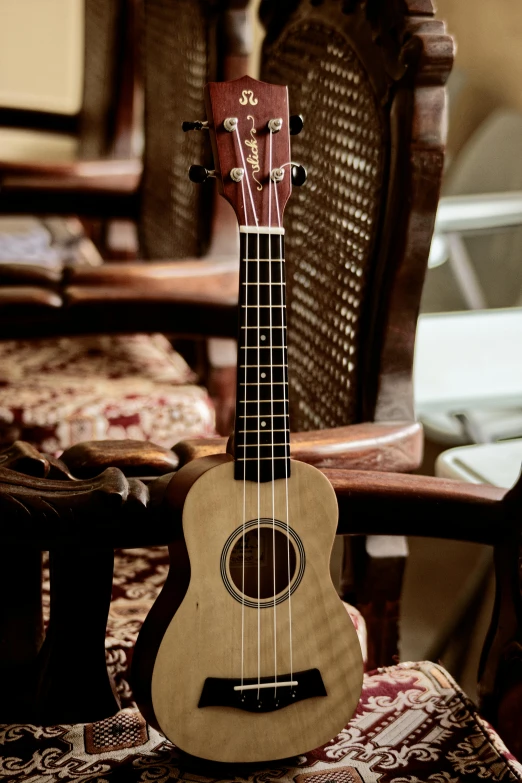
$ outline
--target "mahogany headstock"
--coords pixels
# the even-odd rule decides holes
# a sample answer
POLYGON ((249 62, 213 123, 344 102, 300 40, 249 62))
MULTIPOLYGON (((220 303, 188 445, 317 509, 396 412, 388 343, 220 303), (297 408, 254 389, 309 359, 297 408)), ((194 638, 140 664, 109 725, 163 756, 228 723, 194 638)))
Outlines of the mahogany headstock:
POLYGON ((185 122, 182 130, 210 130, 216 170, 209 172, 199 166, 191 167, 190 178, 196 182, 203 182, 209 175, 218 178, 219 192, 232 204, 240 225, 255 226, 281 226, 283 211, 292 189, 292 177, 295 184, 302 184, 306 178, 305 168, 290 166, 290 134, 298 133, 302 127, 302 118, 289 116, 287 87, 261 82, 246 76, 234 81, 206 84, 205 99, 208 122, 185 122))

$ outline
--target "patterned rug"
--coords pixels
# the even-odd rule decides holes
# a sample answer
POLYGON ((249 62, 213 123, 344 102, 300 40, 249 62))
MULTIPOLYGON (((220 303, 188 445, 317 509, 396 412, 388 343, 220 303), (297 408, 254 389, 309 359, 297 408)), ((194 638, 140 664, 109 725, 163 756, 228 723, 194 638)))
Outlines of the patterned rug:
MULTIPOLYGON (((0 779, 20 783, 59 783, 93 781, 100 783, 191 781, 195 783, 216 783, 220 781, 302 783, 455 783, 459 781, 522 781, 522 767, 509 753, 495 732, 477 713, 476 708, 442 667, 428 662, 401 664, 366 674, 362 696, 355 716, 339 735, 323 747, 291 760, 263 766, 237 767, 205 763, 183 755, 157 731, 146 724, 133 703, 127 673, 135 638, 144 617, 164 581, 168 566, 165 548, 123 550, 117 553, 113 599, 108 625, 107 656, 124 708, 115 716, 95 723, 46 727, 16 724, 0 726, 0 779)), ((357 625, 360 621, 356 611, 349 610, 357 625)))

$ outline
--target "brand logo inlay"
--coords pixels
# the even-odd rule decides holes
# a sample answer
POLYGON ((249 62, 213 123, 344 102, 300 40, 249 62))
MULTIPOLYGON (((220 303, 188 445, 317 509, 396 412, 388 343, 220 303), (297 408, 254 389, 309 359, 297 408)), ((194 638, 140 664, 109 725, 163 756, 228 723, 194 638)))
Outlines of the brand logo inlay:
POLYGON ((254 97, 254 94, 252 90, 242 90, 242 97, 239 99, 239 103, 244 106, 248 104, 254 106, 258 104, 258 99, 254 97))

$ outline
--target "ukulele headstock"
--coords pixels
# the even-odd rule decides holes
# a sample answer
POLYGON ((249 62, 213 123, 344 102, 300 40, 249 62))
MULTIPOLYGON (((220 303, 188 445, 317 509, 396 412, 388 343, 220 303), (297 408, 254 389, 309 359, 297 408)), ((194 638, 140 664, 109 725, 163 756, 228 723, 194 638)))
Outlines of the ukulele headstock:
POLYGON ((208 123, 185 123, 184 129, 191 129, 195 125, 207 127, 211 134, 215 171, 207 172, 200 167, 192 167, 191 180, 202 181, 209 175, 217 177, 220 194, 232 205, 240 225, 255 226, 280 226, 285 205, 290 195, 295 168, 290 165, 290 133, 300 130, 299 118, 292 118, 291 126, 288 105, 288 92, 285 86, 269 84, 247 77, 228 82, 210 82, 205 89, 205 100, 208 123))

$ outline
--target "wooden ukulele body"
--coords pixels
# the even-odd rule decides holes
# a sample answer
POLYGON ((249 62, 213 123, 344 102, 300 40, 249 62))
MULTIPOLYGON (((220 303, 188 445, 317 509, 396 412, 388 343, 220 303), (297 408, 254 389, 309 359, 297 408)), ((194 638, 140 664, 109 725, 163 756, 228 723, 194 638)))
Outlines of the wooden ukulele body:
POLYGON ((231 763, 276 760, 308 751, 333 738, 351 718, 360 695, 363 668, 358 637, 330 579, 329 561, 337 524, 337 504, 334 491, 325 477, 311 465, 292 461, 290 478, 261 483, 234 480, 234 465, 229 456, 205 458, 183 467, 171 484, 183 507, 184 544, 173 544, 169 577, 141 632, 134 662, 135 691, 142 713, 184 752, 209 760, 231 763), (318 670, 325 694, 317 696, 314 687, 293 703, 291 692, 297 693, 307 677, 317 677, 318 670), (235 686, 258 680, 281 683, 278 688, 234 690, 235 686), (301 686, 291 687, 282 683, 299 680, 303 672, 301 686), (245 559, 245 567, 238 565, 238 550, 245 559), (248 544, 239 544, 246 528, 248 544), (276 566, 271 565, 275 540, 276 566), (277 582, 274 602, 273 579, 277 582))

